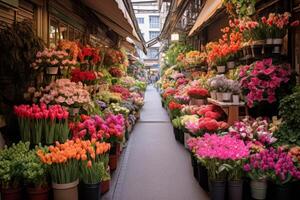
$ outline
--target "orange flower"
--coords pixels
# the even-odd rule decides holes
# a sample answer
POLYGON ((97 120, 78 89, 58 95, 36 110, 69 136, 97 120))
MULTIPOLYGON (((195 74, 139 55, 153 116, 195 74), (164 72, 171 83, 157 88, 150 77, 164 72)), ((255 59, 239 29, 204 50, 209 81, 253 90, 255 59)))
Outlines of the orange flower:
POLYGON ((87 163, 87 167, 90 168, 92 167, 92 161, 90 159, 87 163))

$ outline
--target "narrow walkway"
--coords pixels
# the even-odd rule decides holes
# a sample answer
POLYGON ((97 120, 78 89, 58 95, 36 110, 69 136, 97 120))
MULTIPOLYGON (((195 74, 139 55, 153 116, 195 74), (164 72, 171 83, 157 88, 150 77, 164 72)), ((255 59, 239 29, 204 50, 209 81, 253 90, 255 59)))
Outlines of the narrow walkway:
POLYGON ((173 135, 172 127, 167 114, 161 106, 160 96, 153 87, 149 86, 146 92, 145 104, 141 114, 141 119, 137 124, 132 134, 128 144, 123 154, 119 168, 115 173, 113 179, 113 187, 110 192, 104 199, 121 200, 206 200, 208 197, 198 184, 193 176, 190 158, 189 154, 181 144, 177 143, 173 135))

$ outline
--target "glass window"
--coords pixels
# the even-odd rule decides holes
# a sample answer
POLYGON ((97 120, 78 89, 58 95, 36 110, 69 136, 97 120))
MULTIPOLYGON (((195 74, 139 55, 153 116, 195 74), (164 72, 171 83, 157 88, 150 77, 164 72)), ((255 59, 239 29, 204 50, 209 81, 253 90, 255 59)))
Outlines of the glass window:
POLYGON ((144 24, 144 18, 140 17, 137 18, 138 24, 144 24))
POLYGON ((74 40, 75 35, 75 31, 74 28, 69 26, 69 40, 74 40))
POLYGON ((158 48, 151 48, 149 49, 148 50, 148 54, 147 55, 149 59, 158 59, 158 55, 159 53, 158 48))
POLYGON ((158 37, 160 32, 158 31, 149 31, 149 39, 151 40, 157 37, 158 37))
POLYGON ((159 20, 159 16, 149 16, 149 20, 150 28, 159 28, 159 24, 160 24, 159 20))
POLYGON ((58 24, 58 22, 56 20, 52 19, 50 21, 49 36, 49 46, 52 47, 50 46, 55 46, 59 39, 58 24))
POLYGON ((67 39, 68 39, 68 25, 61 23, 59 25, 59 36, 60 40, 67 39))

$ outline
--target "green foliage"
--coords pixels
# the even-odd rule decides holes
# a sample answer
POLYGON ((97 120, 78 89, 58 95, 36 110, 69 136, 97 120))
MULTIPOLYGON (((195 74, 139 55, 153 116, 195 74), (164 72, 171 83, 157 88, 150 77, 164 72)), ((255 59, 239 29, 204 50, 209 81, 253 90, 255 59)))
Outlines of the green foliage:
POLYGON ((252 15, 255 13, 255 8, 256 0, 223 0, 224 3, 227 8, 228 12, 235 17, 244 17, 252 15))
POLYGON ((192 50, 192 47, 186 45, 178 42, 177 43, 173 43, 169 48, 166 53, 166 63, 168 66, 172 66, 176 64, 177 62, 177 58, 180 53, 185 53, 192 50))
POLYGON ((281 144, 296 144, 300 145, 300 126, 299 128, 300 120, 300 87, 296 88, 294 93, 288 96, 287 96, 280 101, 279 111, 279 115, 280 115, 283 121, 278 131, 275 133, 275 137, 278 138, 278 143, 281 144))
POLYGON ((88 167, 87 165, 88 161, 81 161, 80 166, 80 177, 82 181, 86 184, 93 184, 100 183, 107 172, 106 171, 103 162, 93 162, 92 166, 88 167))
POLYGON ((21 98, 23 93, 21 89, 25 87, 34 75, 34 71, 30 66, 34 60, 35 56, 38 51, 43 49, 43 42, 34 32, 32 23, 27 21, 14 23, 12 26, 6 26, 6 28, 0 31, 0 44, 1 48, 0 59, 0 77, 12 77, 14 80, 16 85, 15 89, 17 92, 19 100, 21 98))

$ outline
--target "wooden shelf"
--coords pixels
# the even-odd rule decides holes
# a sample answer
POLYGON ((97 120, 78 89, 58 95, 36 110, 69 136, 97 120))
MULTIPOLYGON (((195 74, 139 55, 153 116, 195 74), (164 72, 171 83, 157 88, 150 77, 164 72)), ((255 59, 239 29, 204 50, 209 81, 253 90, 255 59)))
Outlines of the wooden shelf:
POLYGON ((231 106, 245 106, 245 102, 239 102, 238 104, 231 102, 221 102, 211 98, 206 99, 209 101, 207 102, 220 106, 220 107, 231 106))

